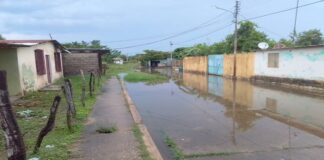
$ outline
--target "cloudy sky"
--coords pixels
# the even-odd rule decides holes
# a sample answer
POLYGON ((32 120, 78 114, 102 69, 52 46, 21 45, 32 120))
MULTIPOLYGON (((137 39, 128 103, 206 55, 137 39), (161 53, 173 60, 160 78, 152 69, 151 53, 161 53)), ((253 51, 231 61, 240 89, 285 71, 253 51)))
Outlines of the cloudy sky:
MULTIPOLYGON (((126 48, 121 50, 125 53, 132 54, 138 53, 145 49, 170 50, 170 40, 174 44, 173 48, 186 46, 190 46, 197 43, 205 43, 210 44, 222 40, 228 34, 233 32, 234 26, 230 25, 233 19, 231 13, 216 9, 215 5, 229 10, 234 10, 234 6, 235 0, 90 0, 0 0, 0 33, 7 39, 49 39, 49 32, 55 40, 56 39, 61 42, 79 41, 83 40, 88 41, 96 39, 111 48, 126 48), (150 44, 144 46, 127 48, 126 47, 140 45, 142 44, 150 44), (174 36, 171 40, 167 38, 174 36), (161 41, 156 43, 151 42, 161 41)), ((294 7, 296 6, 296 0, 241 0, 240 20, 294 7)), ((252 20, 260 26, 259 30, 264 32, 274 39, 279 39, 282 37, 287 37, 293 28, 294 18, 294 11, 290 11, 283 13, 254 20, 252 20)), ((303 31, 309 29, 316 28, 324 32, 324 1, 323 2, 299 9, 299 16, 297 26, 297 31, 303 31)), ((300 0, 301 5, 314 2, 319 0, 300 0)))

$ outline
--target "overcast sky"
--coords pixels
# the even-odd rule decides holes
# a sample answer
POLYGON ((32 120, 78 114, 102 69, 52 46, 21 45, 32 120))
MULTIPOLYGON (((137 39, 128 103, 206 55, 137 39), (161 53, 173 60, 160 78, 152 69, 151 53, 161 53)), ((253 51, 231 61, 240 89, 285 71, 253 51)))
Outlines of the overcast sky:
MULTIPOLYGON (((209 25, 188 33, 171 39, 145 46, 125 49, 121 50, 125 53, 132 54, 138 53, 145 49, 167 50, 171 50, 169 43, 171 41, 175 44, 173 48, 186 46, 190 46, 197 43, 205 43, 210 44, 224 39, 226 35, 233 32, 234 25, 227 27, 233 20, 231 13, 225 12, 215 8, 216 6, 231 10, 234 10, 234 6, 235 0, 50 0, 0 0, 0 33, 7 39, 49 39, 49 32, 56 39, 62 43, 66 42, 83 40, 88 41, 96 39, 111 48, 121 48, 151 42, 165 38, 199 26, 205 22, 209 25), (120 40, 133 40, 131 41, 115 42, 120 40)), ((283 37, 287 37, 292 32, 294 20, 294 11, 287 12, 254 20, 252 20, 260 26, 259 30, 265 32, 269 37, 277 40, 283 37)), ((296 0, 241 0, 241 19, 252 17, 297 6, 296 5, 296 0)), ((299 9, 297 31, 303 31, 309 29, 316 28, 324 32, 324 2, 299 9)), ((300 5, 313 2, 318 0, 300 0, 300 5)))

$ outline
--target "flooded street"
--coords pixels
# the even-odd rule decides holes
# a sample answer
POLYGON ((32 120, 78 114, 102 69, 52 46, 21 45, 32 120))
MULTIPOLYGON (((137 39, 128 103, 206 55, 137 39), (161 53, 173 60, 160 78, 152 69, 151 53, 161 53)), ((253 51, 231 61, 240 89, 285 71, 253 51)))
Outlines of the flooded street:
MULTIPOLYGON (((190 159, 209 160, 220 159, 237 160, 251 160, 255 159, 270 160, 317 160, 324 159, 324 99, 310 96, 306 94, 296 93, 271 86, 258 85, 254 85, 246 81, 234 81, 220 77, 210 75, 206 76, 202 75, 187 73, 181 74, 173 74, 169 81, 164 83, 153 85, 149 85, 142 83, 126 83, 128 91, 139 111, 154 140, 165 159, 172 159, 172 155, 164 141, 167 136, 173 139, 185 155, 194 157, 190 159), (219 156, 205 156, 211 153, 219 156), (201 155, 195 157, 193 155, 201 155)), ((171 75, 170 71, 164 70, 159 70, 163 75, 171 75)))

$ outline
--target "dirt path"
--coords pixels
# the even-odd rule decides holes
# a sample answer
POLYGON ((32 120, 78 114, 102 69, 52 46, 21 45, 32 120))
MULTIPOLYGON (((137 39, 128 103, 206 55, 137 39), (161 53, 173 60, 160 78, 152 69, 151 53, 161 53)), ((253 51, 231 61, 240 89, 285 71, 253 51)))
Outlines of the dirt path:
POLYGON ((122 93, 121 87, 119 82, 114 76, 103 88, 103 92, 101 96, 99 96, 96 103, 92 114, 87 125, 81 141, 78 147, 78 151, 72 154, 73 160, 135 160, 140 159, 139 153, 137 147, 138 144, 132 132, 132 128, 134 124, 134 122, 128 108, 122 93), (117 132, 110 134, 100 134, 96 133, 96 129, 100 127, 107 127, 112 126, 112 124, 118 127, 117 132))

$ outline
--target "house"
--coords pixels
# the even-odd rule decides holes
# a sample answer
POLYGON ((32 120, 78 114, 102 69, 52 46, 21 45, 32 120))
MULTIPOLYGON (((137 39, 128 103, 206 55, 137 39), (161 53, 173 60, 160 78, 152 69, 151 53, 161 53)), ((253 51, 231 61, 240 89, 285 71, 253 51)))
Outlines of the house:
POLYGON ((8 87, 10 95, 24 95, 25 92, 30 91, 34 91, 39 89, 50 84, 59 78, 63 77, 63 71, 61 55, 64 50, 64 48, 58 41, 54 40, 0 40, 0 70, 5 70, 7 73, 7 77, 8 87))
POLYGON ((124 62, 122 58, 118 57, 114 58, 113 59, 114 64, 123 64, 124 62))
POLYGON ((103 56, 103 55, 111 53, 109 49, 84 48, 69 48, 68 50, 70 53, 63 54, 63 59, 64 75, 76 75, 80 74, 80 70, 83 70, 85 73, 96 72, 94 73, 101 72, 105 69, 105 67, 102 62, 103 56))
POLYGON ((255 79, 269 80, 274 81, 278 81, 288 83, 301 83, 316 86, 314 83, 320 82, 324 82, 324 45, 319 45, 317 46, 312 46, 291 48, 287 48, 271 49, 263 51, 257 51, 255 55, 254 66, 254 74, 255 79))

